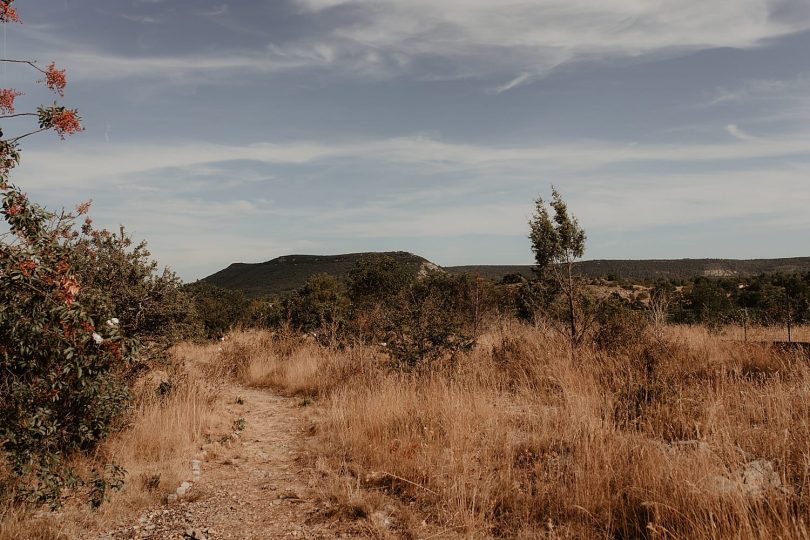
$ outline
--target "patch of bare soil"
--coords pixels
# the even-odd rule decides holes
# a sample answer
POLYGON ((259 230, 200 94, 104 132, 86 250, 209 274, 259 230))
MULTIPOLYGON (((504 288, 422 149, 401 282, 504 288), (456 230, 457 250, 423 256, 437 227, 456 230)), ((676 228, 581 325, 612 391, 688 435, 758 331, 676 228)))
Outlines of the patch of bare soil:
POLYGON ((188 492, 173 501, 144 513, 136 523, 123 525, 102 535, 100 539, 110 540, 133 539, 253 539, 298 538, 308 539, 375 536, 362 522, 341 521, 330 517, 337 513, 328 502, 319 502, 317 486, 324 476, 307 465, 303 456, 308 423, 299 399, 282 397, 267 391, 239 388, 232 388, 233 396, 228 397, 228 413, 233 415, 235 434, 231 439, 205 445, 200 456, 199 475, 195 482, 190 458, 188 492))

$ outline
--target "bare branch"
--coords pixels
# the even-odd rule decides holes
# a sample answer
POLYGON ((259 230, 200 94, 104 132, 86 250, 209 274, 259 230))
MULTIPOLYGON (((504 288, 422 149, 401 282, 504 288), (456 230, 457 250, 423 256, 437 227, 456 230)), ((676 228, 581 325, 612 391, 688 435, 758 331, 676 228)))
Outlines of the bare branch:
POLYGON ((47 72, 36 65, 36 60, 28 60, 6 59, 0 59, 0 62, 13 63, 26 64, 30 66, 36 70, 44 74, 47 74, 47 72))
POLYGON ((0 115, 0 119, 11 118, 25 116, 38 116, 38 114, 36 113, 32 113, 28 112, 26 113, 19 113, 4 115, 0 115))
POLYGON ((15 143, 20 140, 31 135, 33 135, 50 129, 50 127, 45 127, 22 135, 11 139, 8 139, 7 142, 11 144, 15 143))

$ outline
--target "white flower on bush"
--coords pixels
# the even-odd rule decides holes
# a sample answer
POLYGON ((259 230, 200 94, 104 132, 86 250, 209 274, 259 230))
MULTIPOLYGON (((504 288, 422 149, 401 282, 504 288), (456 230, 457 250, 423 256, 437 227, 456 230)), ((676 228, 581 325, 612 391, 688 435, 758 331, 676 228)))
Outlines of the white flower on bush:
POLYGON ((110 327, 115 327, 119 325, 119 319, 114 317, 106 321, 106 325, 110 327))
POLYGON ((96 344, 100 344, 104 342, 105 341, 103 337, 99 334, 95 332, 93 332, 92 337, 94 341, 96 344))

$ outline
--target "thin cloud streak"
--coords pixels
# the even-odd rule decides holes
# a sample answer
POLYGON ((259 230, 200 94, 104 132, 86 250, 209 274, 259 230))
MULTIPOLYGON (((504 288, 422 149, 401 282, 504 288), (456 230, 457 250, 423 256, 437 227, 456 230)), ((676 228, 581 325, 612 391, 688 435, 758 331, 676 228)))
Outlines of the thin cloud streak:
POLYGON ((508 91, 522 84, 531 79, 531 74, 525 72, 518 75, 518 76, 502 85, 500 85, 488 90, 487 93, 492 94, 500 94, 508 91))

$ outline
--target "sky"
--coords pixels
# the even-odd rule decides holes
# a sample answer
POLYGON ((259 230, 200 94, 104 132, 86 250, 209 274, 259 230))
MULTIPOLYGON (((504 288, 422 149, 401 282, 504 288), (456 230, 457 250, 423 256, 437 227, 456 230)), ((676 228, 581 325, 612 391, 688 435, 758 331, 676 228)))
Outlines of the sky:
MULTIPOLYGON (((52 132, 24 140, 22 163, 12 177, 35 200, 59 209, 92 198, 95 223, 116 229, 121 223, 138 239, 146 239, 155 258, 190 282, 236 262, 260 262, 291 253, 323 254, 396 250, 411 251, 442 265, 532 263, 527 224, 538 196, 548 197, 554 184, 588 233, 586 258, 745 258, 810 256, 810 3, 805 0, 243 0, 17 0, 24 24, 5 26, 2 46, 6 58, 38 59, 67 69, 69 83, 63 103, 79 109, 86 131, 63 142, 52 132)), ((54 100, 24 66, 5 65, 0 73, 0 86, 23 89, 17 110, 54 100)), ((3 124, 7 135, 27 125, 3 124)))

